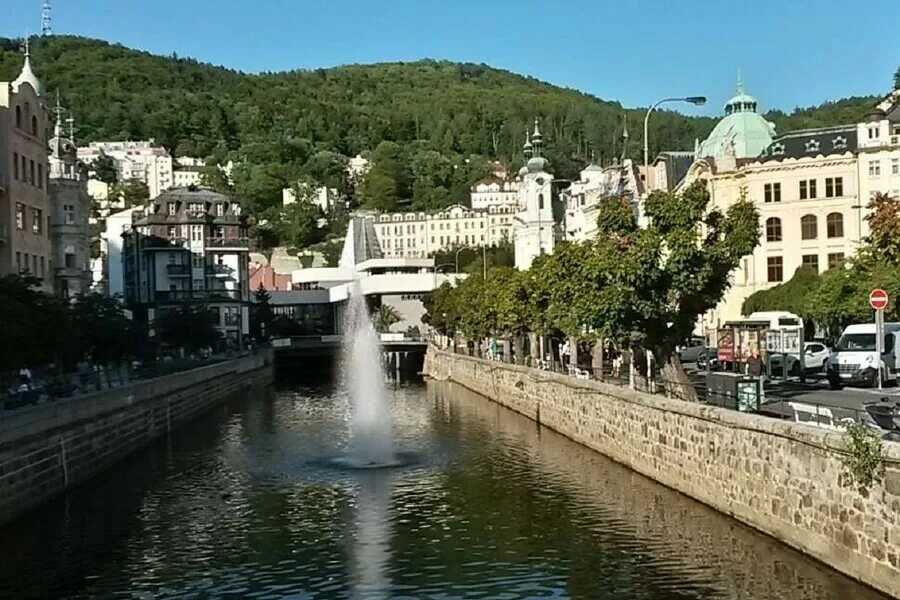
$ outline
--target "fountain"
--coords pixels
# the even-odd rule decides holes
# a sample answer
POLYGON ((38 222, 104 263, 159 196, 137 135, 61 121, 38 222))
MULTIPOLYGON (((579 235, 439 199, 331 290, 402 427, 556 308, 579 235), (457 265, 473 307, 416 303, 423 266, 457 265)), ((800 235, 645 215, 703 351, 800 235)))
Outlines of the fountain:
POLYGON ((340 462, 346 466, 357 468, 378 468, 398 465, 399 461, 393 446, 392 417, 390 410, 381 359, 380 340, 368 313, 364 296, 356 288, 349 299, 344 324, 342 373, 350 396, 350 439, 348 453, 340 462))

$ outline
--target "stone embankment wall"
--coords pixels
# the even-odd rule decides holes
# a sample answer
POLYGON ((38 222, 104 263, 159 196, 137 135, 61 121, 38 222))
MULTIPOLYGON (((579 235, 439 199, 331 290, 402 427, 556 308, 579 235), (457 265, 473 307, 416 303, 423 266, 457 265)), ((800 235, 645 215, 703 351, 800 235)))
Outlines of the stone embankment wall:
POLYGON ((254 385, 264 385, 272 380, 271 353, 263 352, 258 354, 72 399, 62 400, 0 415, 0 524, 93 475, 236 392, 254 385))
POLYGON ((430 347, 423 372, 436 379, 456 382, 528 417, 663 484, 677 490, 778 539, 875 588, 900 598, 900 444, 886 444, 887 469, 884 483, 873 488, 867 498, 842 484, 844 438, 835 431, 645 394, 597 382, 444 352, 430 347))

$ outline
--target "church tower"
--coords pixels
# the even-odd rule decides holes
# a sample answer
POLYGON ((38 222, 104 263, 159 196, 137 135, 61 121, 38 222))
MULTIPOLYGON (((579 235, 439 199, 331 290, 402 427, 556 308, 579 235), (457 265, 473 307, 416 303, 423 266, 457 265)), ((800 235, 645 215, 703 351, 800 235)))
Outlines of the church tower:
POLYGON ((557 229, 553 208, 554 203, 552 182, 553 176, 549 171, 549 162, 543 155, 543 137, 539 128, 539 123, 535 119, 534 130, 523 149, 526 159, 525 165, 520 171, 521 182, 519 186, 518 211, 513 219, 513 233, 515 245, 515 265, 517 269, 524 270, 530 267, 535 257, 553 252, 557 229))

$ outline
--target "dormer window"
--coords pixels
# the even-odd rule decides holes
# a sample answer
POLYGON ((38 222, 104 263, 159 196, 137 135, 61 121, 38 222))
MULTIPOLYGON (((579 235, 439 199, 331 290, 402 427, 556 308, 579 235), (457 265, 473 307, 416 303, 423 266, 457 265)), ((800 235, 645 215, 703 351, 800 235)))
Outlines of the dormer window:
POLYGON ((837 150, 840 149, 847 149, 847 139, 842 136, 837 136, 832 140, 833 148, 837 150))
POLYGON ((876 125, 872 125, 868 127, 868 138, 871 140, 878 139, 880 134, 879 127, 876 123, 876 125))
POLYGON ((167 212, 169 216, 175 216, 177 213, 177 207, 175 202, 171 202, 167 203, 167 212))
POLYGON ((241 206, 238 204, 234 204, 232 211, 234 215, 240 215, 241 213, 241 206))
POLYGON ((225 212, 225 205, 222 203, 217 203, 216 206, 216 216, 220 216, 218 217, 224 216, 225 212))
POLYGON ((189 211, 195 216, 204 214, 204 207, 202 203, 191 203, 189 206, 189 211))
POLYGON ((810 153, 811 152, 815 152, 819 151, 820 147, 820 141, 813 139, 806 142, 806 152, 810 153))
POLYGON ((779 142, 772 145, 771 150, 771 155, 783 155, 785 151, 785 145, 779 142))

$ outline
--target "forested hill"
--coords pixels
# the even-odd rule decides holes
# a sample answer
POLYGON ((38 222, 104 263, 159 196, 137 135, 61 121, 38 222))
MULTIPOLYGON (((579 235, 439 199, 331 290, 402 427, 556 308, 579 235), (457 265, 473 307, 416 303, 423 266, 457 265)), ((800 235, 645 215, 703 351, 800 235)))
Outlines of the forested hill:
MULTIPOLYGON (((467 182, 479 169, 463 174, 442 173, 442 167, 462 164, 473 155, 516 161, 528 126, 539 116, 556 176, 573 176, 593 152, 605 161, 621 153, 622 115, 626 115, 630 138, 629 154, 637 159, 641 146, 643 109, 624 109, 619 104, 487 66, 427 60, 410 63, 391 63, 266 74, 247 74, 174 56, 158 56, 101 41, 69 36, 51 36, 32 40, 33 68, 46 87, 48 98, 59 89, 63 105, 73 110, 80 140, 154 138, 178 155, 197 155, 223 161, 230 158, 250 166, 243 174, 254 201, 268 204, 275 189, 303 174, 317 174, 307 164, 316 154, 336 152, 347 157, 375 149, 384 139, 398 143, 388 154, 412 165, 418 157, 430 180, 420 186, 418 204, 423 207, 459 199, 467 182)), ((689 117, 663 111, 651 120, 652 149, 690 149, 712 129, 715 119, 689 117)), ((873 99, 857 98, 785 115, 772 115, 780 130, 850 121, 863 115, 873 99)), ((21 65, 20 40, 0 39, 0 81, 15 77, 21 65)), ((416 200, 414 186, 422 177, 410 171, 387 185, 391 194, 416 200)))

